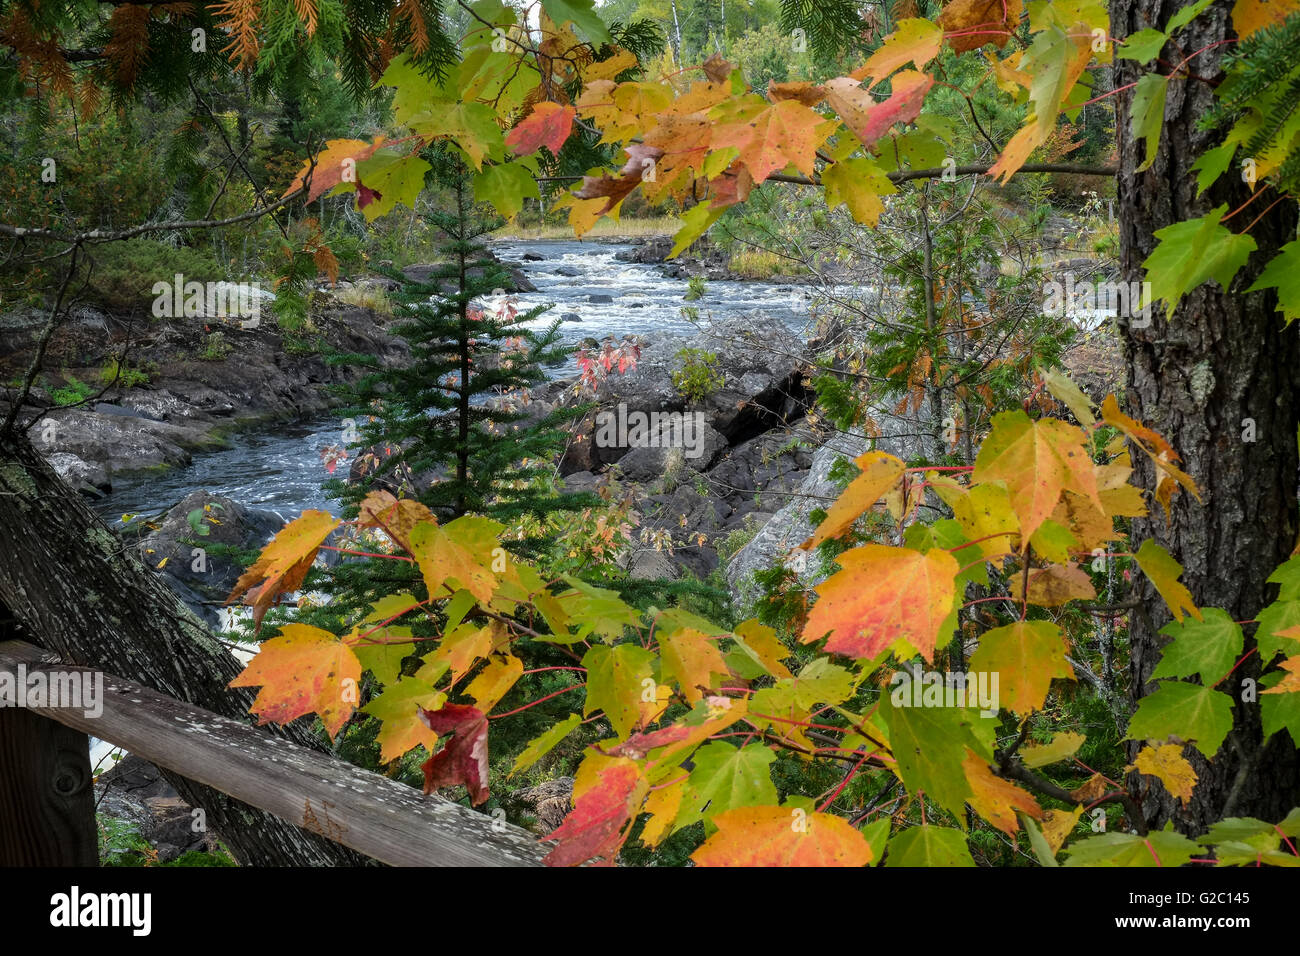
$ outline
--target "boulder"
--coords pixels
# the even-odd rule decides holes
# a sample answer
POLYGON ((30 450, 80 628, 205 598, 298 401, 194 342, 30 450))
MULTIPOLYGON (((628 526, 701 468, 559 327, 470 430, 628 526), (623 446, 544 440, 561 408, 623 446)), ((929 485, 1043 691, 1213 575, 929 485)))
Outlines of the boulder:
MULTIPOLYGON (((696 472, 706 471, 727 446, 727 439, 704 420, 702 414, 687 412, 674 417, 661 416, 660 426, 655 432, 645 436, 617 460, 617 467, 624 478, 639 482, 653 481, 665 476, 672 467, 684 467, 696 472)), ((600 441, 603 430, 598 426, 595 436, 598 449, 603 447, 600 441)))
POLYGON ((111 490, 111 479, 107 470, 103 465, 89 463, 73 454, 62 452, 56 452, 47 456, 48 462, 64 481, 78 491, 91 497, 101 497, 111 490))
MULTIPOLYGON (((751 541, 738 551, 727 564, 725 574, 734 599, 742 607, 750 606, 759 595, 753 580, 754 572, 767 569, 783 563, 791 550, 797 547, 812 534, 814 527, 809 517, 813 510, 824 507, 840 494, 841 486, 829 478, 831 468, 839 459, 851 461, 867 450, 870 442, 860 434, 837 433, 812 455, 810 470, 799 485, 798 492, 767 521, 751 541)), ((817 559, 808 562, 799 577, 807 587, 814 586, 826 577, 828 569, 822 567, 817 559)))
POLYGON ((248 508, 233 499, 199 490, 192 493, 165 513, 155 528, 139 539, 139 550, 147 565, 154 568, 167 559, 160 572, 168 577, 181 595, 202 616, 215 625, 220 620, 216 608, 202 602, 224 600, 242 572, 242 566, 233 557, 214 553, 224 546, 247 550, 259 550, 285 523, 273 512, 248 508), (201 549, 202 554, 196 556, 195 549, 201 549))
POLYGON ((168 783, 156 766, 135 755, 129 755, 100 775, 95 785, 97 810, 106 816, 129 823, 137 829, 141 837, 156 849, 159 862, 171 862, 186 852, 195 851, 211 852, 216 849, 216 835, 204 830, 195 831, 193 810, 168 783))

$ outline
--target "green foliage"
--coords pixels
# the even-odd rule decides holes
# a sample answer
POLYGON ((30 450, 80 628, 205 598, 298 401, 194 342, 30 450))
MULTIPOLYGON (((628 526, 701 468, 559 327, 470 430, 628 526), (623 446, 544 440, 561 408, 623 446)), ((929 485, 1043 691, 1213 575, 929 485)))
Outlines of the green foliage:
POLYGON ((128 364, 124 364, 115 357, 111 357, 100 371, 101 382, 105 385, 114 384, 121 388, 132 388, 147 385, 150 380, 150 373, 145 367, 128 364))
POLYGON ((101 814, 96 814, 99 837, 99 865, 106 867, 232 867, 237 865, 223 846, 215 852, 188 851, 170 862, 158 862, 157 852, 141 835, 137 826, 128 821, 101 814))
POLYGON ((85 401, 95 393, 96 389, 71 375, 66 375, 66 382, 63 386, 50 389, 50 395, 56 405, 62 406, 78 404, 85 401))
POLYGON ((689 278, 688 283, 688 292, 683 296, 684 301, 696 301, 700 299, 705 295, 707 286, 706 280, 701 276, 696 275, 689 278))
POLYGON ((698 403, 718 389, 725 386, 725 375, 716 369, 718 358, 716 354, 692 347, 686 347, 679 350, 675 356, 681 364, 671 374, 671 380, 676 390, 690 403, 698 403))
POLYGON ((217 330, 204 335, 202 339, 202 346, 197 354, 197 358, 207 361, 221 361, 226 359, 234 348, 226 339, 223 331, 217 330))
POLYGON ((174 247, 154 240, 139 238, 105 244, 95 247, 92 257, 93 267, 86 292, 88 299, 107 308, 150 314, 152 303, 161 293, 170 299, 177 275, 182 276, 185 283, 219 281, 229 276, 207 252, 187 247, 174 247), (155 291, 156 283, 166 283, 167 291, 155 291))

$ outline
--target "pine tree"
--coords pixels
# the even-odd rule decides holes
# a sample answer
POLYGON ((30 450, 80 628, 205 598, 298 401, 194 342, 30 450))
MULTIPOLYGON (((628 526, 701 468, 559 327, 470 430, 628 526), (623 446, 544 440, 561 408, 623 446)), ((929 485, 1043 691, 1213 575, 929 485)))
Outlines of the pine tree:
MULTIPOLYGON (((547 307, 518 311, 508 302, 495 310, 485 303, 509 283, 509 275, 485 249, 481 238, 499 223, 485 216, 468 195, 469 174, 459 159, 442 151, 431 156, 433 185, 444 187, 447 208, 432 212, 429 218, 443 236, 441 263, 424 279, 414 280, 393 271, 388 274, 403 284, 394 297, 402 321, 392 330, 411 346, 412 364, 402 368, 383 368, 374 357, 336 354, 329 361, 360 366, 371 370, 345 390, 348 405, 342 413, 357 420, 359 444, 370 449, 371 466, 351 483, 331 482, 331 491, 343 500, 345 516, 355 516, 360 501, 374 489, 387 489, 420 501, 445 522, 469 513, 486 516, 504 524, 508 547, 522 555, 535 556, 547 542, 540 530, 546 516, 599 504, 593 495, 564 494, 555 487, 553 461, 568 437, 563 425, 584 413, 584 408, 559 409, 536 419, 518 404, 545 376, 545 366, 561 363, 568 353, 559 343, 558 320, 539 332, 528 327, 547 307)), ((332 570, 330 615, 346 614, 384 595, 417 586, 411 565, 378 559, 344 562, 332 570)))

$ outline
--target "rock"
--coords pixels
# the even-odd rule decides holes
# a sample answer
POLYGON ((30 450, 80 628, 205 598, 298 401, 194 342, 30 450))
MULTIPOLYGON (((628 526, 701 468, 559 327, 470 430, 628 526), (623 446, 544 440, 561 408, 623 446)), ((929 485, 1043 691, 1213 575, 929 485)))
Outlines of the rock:
POLYGON ((127 408, 105 402, 97 402, 93 407, 93 411, 100 414, 117 415, 135 418, 150 417, 154 420, 160 420, 162 419, 143 415, 138 411, 132 408, 127 408))
POLYGON ((614 300, 613 296, 606 294, 591 294, 587 296, 587 302, 594 304, 612 304, 614 300))
POLYGON ((581 275, 580 271, 576 267, 568 266, 557 266, 551 270, 552 274, 566 277, 575 278, 581 275))
POLYGON ((111 481, 109 473, 102 465, 89 463, 73 454, 62 452, 57 452, 47 456, 48 462, 65 482, 78 491, 91 497, 101 497, 111 490, 111 481))
POLYGON ((526 252, 520 257, 525 261, 535 262, 544 261, 545 257, 539 254, 532 252, 526 252))
POLYGON ((213 553, 214 544, 248 550, 258 550, 285 524, 274 512, 250 509, 229 497, 216 495, 200 490, 192 493, 165 513, 155 529, 139 539, 138 548, 146 564, 153 568, 166 559, 160 572, 184 588, 176 588, 198 614, 215 625, 221 621, 217 609, 201 602, 224 600, 242 572, 242 567, 234 558, 213 553), (188 516, 195 511, 198 528, 207 530, 207 535, 196 531, 188 516), (194 549, 202 549, 203 555, 195 556, 194 549), (219 523, 208 521, 209 516, 219 523))
POLYGON ((634 580, 674 580, 680 577, 680 572, 677 566, 662 552, 651 549, 639 549, 632 554, 627 569, 630 578, 634 580))
POLYGON ((566 312, 561 315, 561 321, 566 322, 581 322, 582 320, 581 316, 573 312, 566 312))
MULTIPOLYGON (((661 478, 674 466, 669 460, 677 462, 676 467, 684 467, 696 472, 706 471, 727 446, 726 438, 704 420, 702 414, 686 412, 660 422, 660 428, 617 459, 617 465, 623 476, 633 481, 644 482, 661 478)), ((599 449, 602 430, 598 424, 595 439, 599 449)))
POLYGON ((81 408, 63 410, 49 410, 30 432, 35 447, 47 456, 61 452, 73 455, 104 470, 110 475, 154 466, 188 464, 191 458, 188 449, 198 447, 210 441, 205 428, 152 421, 132 415, 106 414, 81 408))
MULTIPOLYGON (((759 594, 752 578, 755 571, 768 569, 782 563, 792 549, 797 547, 812 534, 814 527, 809 517, 811 510, 827 507, 828 501, 840 495, 840 486, 829 479, 829 472, 836 461, 843 459, 852 460, 868 450, 868 440, 860 435, 837 433, 813 454, 810 471, 800 484, 798 494, 785 504, 727 564, 725 574, 734 598, 741 607, 750 606, 759 594)), ((810 588, 826 578, 827 571, 814 556, 800 574, 801 581, 810 588)))
POLYGON ((216 849, 215 835, 207 831, 195 832, 193 811, 166 780, 156 766, 135 755, 128 755, 101 775, 95 786, 98 811, 112 818, 124 821, 136 827, 143 839, 156 848, 159 862, 171 862, 186 852, 195 851, 210 852, 216 849))

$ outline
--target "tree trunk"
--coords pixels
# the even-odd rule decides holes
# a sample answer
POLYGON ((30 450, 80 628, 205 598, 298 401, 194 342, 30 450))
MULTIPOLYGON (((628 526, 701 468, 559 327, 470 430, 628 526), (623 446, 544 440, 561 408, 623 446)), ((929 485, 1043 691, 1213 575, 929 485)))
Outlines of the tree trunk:
MULTIPOLYGON (((1128 413, 1168 438, 1201 490, 1201 504, 1183 491, 1174 496, 1170 522, 1153 499, 1151 516, 1134 522, 1134 545, 1151 537, 1185 566, 1183 579, 1198 606, 1223 608, 1236 620, 1251 620, 1277 593, 1265 580, 1289 555, 1297 540, 1297 429, 1300 413, 1293 381, 1300 357, 1296 328, 1283 328, 1273 292, 1243 294, 1278 247, 1296 236, 1295 204, 1285 201, 1259 220, 1250 231, 1260 247, 1227 291, 1212 281, 1193 290, 1168 319, 1154 309, 1148 326, 1120 317, 1127 369, 1128 413), (1255 425, 1255 442, 1242 440, 1248 418, 1255 425)), ((1235 210, 1251 193, 1233 169, 1198 200, 1192 163, 1223 136, 1196 128, 1213 101, 1212 86, 1199 79, 1171 80, 1159 153, 1152 167, 1139 173, 1146 146, 1130 134, 1128 115, 1132 92, 1124 91, 1118 111, 1121 281, 1142 281, 1142 263, 1157 245, 1153 232, 1223 205, 1235 210)), ((1262 741, 1259 703, 1242 701, 1242 680, 1260 676, 1259 655, 1251 655, 1219 688, 1234 697, 1234 729, 1211 763, 1187 750, 1200 781, 1186 810, 1148 776, 1132 782, 1150 824, 1158 828, 1171 818, 1179 831, 1195 836, 1224 816, 1255 816, 1274 823, 1300 802, 1300 764, 1295 745, 1284 733, 1262 741)), ((1167 639, 1156 632, 1171 616, 1145 576, 1137 575, 1136 596, 1147 613, 1134 614, 1130 625, 1133 703, 1156 689, 1149 679, 1167 639)), ((1112 34, 1122 39, 1145 27, 1163 25, 1182 3, 1153 0, 1111 0, 1112 34)), ((1177 36, 1183 51, 1199 51, 1231 35, 1226 1, 1199 16, 1177 36)), ((1222 46, 1193 57, 1190 71, 1203 78, 1219 74, 1222 46)), ((1122 89, 1145 71, 1131 60, 1117 60, 1115 85, 1122 89)), ((1146 456, 1135 450, 1136 479, 1144 488, 1155 488, 1153 468, 1146 456)), ((1259 211, 1253 206, 1227 224, 1240 232, 1259 211)), ((1252 626, 1247 626, 1247 651, 1253 647, 1252 626)))
MULTIPOLYGON (((125 547, 54 472, 23 435, 0 435, 0 617, 11 614, 22 638, 54 652, 69 663, 99 668, 232 718, 247 720, 252 692, 226 686, 242 670, 238 662, 131 548, 125 547)), ((189 804, 205 811, 206 819, 241 863, 253 865, 357 865, 366 862, 360 855, 216 791, 163 770, 166 777, 189 804)), ((273 727, 272 731, 321 751, 321 745, 304 726, 273 727)))

